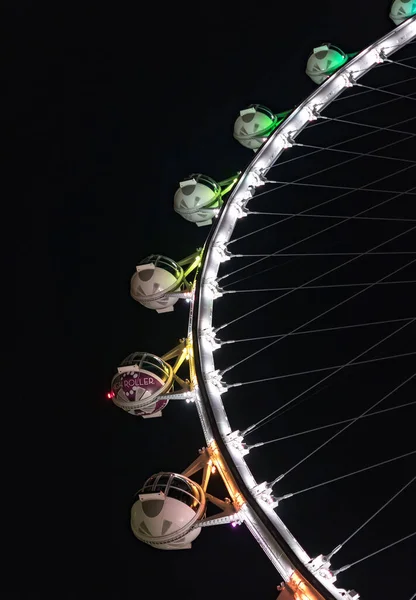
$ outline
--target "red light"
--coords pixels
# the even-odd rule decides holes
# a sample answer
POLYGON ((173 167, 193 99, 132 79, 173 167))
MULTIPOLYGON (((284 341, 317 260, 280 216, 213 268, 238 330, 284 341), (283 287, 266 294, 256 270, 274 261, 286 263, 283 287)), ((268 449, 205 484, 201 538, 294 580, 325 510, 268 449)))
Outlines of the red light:
POLYGON ((114 398, 115 395, 113 391, 110 392, 106 394, 108 395, 106 395, 108 399, 110 399, 114 398))

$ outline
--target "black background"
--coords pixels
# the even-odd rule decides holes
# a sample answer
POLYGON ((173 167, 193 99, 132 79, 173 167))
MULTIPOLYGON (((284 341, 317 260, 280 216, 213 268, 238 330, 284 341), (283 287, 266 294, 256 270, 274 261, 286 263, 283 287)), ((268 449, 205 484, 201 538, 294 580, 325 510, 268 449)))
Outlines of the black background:
MULTIPOLYGON (((129 295, 129 279, 138 260, 156 251, 178 260, 203 244, 206 232, 186 222, 172 211, 173 195, 181 178, 193 172, 204 172, 218 181, 245 167, 253 155, 232 139, 232 125, 240 109, 255 101, 278 112, 296 105, 316 88, 303 72, 310 49, 324 41, 332 41, 348 52, 359 50, 391 30, 388 2, 334 2, 223 6, 110 5, 70 7, 58 15, 28 2, 12 9, 19 26, 9 50, 13 100, 9 118, 18 142, 9 152, 27 165, 14 182, 17 190, 23 183, 16 216, 21 226, 16 245, 20 267, 18 273, 18 352, 24 348, 25 364, 37 383, 30 408, 19 413, 12 455, 12 502, 19 498, 10 548, 10 597, 42 597, 50 592, 61 598, 106 597, 121 600, 140 597, 274 598, 280 578, 244 527, 211 528, 203 531, 190 552, 158 552, 137 542, 128 527, 131 499, 146 477, 159 470, 184 470, 205 441, 193 405, 171 403, 160 420, 137 420, 115 408, 105 397, 117 364, 130 352, 141 349, 161 355, 186 334, 187 305, 181 303, 173 313, 158 316, 134 303, 129 295)), ((387 587, 396 586, 393 596, 404 600, 415 585, 409 544, 402 569, 396 563, 387 587)), ((371 595, 372 582, 385 577, 376 561, 354 578, 353 570, 341 584, 362 590, 362 598, 387 597, 371 595)), ((307 522, 297 535, 311 553, 307 522)), ((321 553, 331 549, 318 543, 321 553)))

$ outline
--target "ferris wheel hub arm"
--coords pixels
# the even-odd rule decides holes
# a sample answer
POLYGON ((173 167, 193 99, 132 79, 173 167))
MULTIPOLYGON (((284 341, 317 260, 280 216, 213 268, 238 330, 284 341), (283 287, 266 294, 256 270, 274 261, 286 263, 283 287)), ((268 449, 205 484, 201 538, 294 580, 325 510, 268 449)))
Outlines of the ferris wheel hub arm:
POLYGON ((158 395, 158 399, 163 400, 186 400, 187 403, 195 401, 195 392, 191 390, 186 390, 185 390, 163 394, 158 395))
POLYGON ((181 299, 190 299, 191 297, 191 293, 188 291, 175 291, 173 292, 167 293, 164 297, 176 298, 181 299))
POLYGON ((210 526, 221 525, 231 523, 235 525, 237 524, 241 524, 241 519, 235 513, 229 514, 224 511, 224 514, 220 512, 220 516, 215 515, 207 518, 201 521, 199 521, 195 527, 206 527, 210 526))

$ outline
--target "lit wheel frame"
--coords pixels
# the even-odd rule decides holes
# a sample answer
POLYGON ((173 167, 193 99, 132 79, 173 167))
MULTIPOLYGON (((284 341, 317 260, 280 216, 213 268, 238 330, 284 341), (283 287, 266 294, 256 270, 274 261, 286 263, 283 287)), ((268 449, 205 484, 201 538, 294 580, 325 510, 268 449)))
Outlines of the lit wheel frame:
POLYGON ((290 142, 347 88, 390 56, 416 38, 416 17, 412 17, 358 54, 327 80, 287 117, 259 150, 237 184, 213 225, 206 243, 195 292, 192 322, 196 374, 198 382, 195 399, 199 416, 208 448, 217 448, 222 455, 222 459, 245 501, 240 509, 240 514, 246 525, 284 580, 288 581, 296 571, 320 594, 327 599, 345 600, 345 592, 323 577, 313 574, 306 565, 310 558, 271 507, 259 495, 253 496, 253 490, 258 485, 234 439, 221 396, 221 387, 215 379, 215 365, 212 341, 212 318, 214 307, 215 285, 225 245, 230 240, 237 221, 249 200, 253 197, 256 187, 261 183, 261 177, 274 165, 290 142))

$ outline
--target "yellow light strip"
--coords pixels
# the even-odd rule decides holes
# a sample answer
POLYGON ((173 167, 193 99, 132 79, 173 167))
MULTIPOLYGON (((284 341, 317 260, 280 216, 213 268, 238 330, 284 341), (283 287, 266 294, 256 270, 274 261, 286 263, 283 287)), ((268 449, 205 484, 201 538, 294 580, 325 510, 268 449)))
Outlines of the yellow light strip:
POLYGON ((188 337, 186 341, 186 346, 187 358, 189 367, 190 383, 190 389, 192 390, 196 387, 197 381, 193 348, 192 339, 191 337, 188 337))

